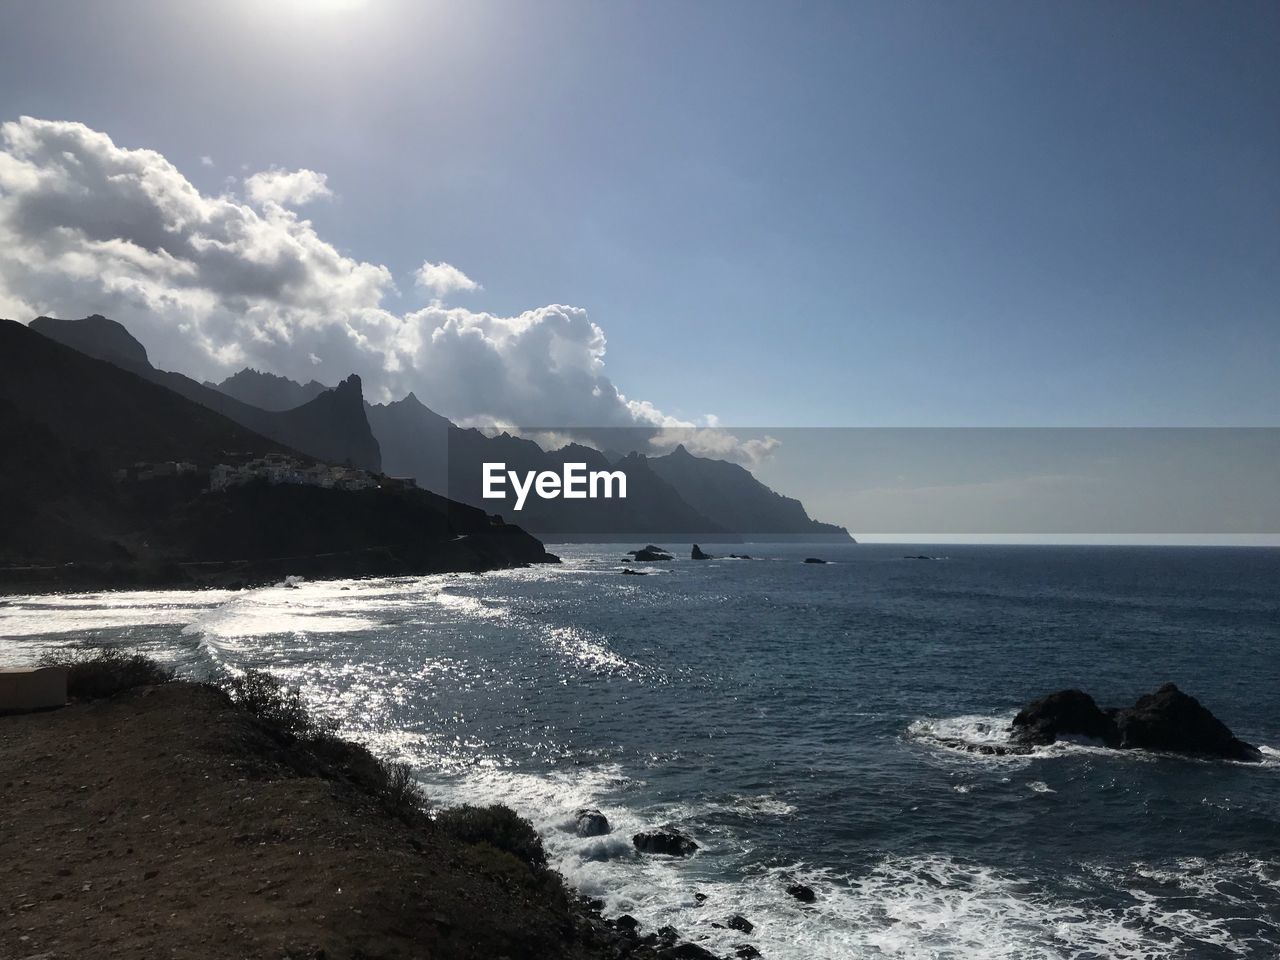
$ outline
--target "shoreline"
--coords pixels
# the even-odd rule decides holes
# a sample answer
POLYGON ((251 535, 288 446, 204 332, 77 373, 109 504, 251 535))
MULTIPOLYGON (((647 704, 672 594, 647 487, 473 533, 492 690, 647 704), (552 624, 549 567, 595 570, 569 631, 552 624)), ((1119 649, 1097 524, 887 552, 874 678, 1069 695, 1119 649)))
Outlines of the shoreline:
POLYGON ((332 737, 311 743, 233 702, 224 690, 207 684, 177 680, 51 711, 0 716, 0 854, 11 867, 0 884, 10 908, 0 930, 0 954, 13 957, 70 958, 104 952, 113 957, 365 958, 370 957, 562 957, 571 960, 703 960, 716 956, 668 931, 647 934, 599 916, 600 904, 576 895, 556 872, 500 848, 507 834, 459 835, 389 788, 386 770, 365 748, 332 737))

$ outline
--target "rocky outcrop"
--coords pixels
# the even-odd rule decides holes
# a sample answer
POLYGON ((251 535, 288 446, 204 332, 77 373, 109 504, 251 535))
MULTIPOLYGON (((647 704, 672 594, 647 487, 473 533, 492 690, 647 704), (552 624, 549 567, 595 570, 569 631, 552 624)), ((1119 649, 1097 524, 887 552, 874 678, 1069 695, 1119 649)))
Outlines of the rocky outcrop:
POLYGON ((1052 693, 1035 701, 1016 715, 1013 721, 1016 742, 1031 745, 1048 745, 1065 736, 1082 736, 1104 741, 1112 746, 1118 746, 1118 739, 1113 721, 1088 694, 1075 688, 1052 693))
POLYGON ((577 811, 576 818, 575 831, 579 837, 592 837, 605 835, 611 832, 611 827, 605 815, 597 809, 584 808, 577 811))
POLYGON ((648 562, 669 561, 673 560, 673 556, 663 548, 655 545, 649 544, 642 549, 627 552, 638 562, 648 562))
POLYGON ((1116 749, 1141 749, 1248 762, 1260 762, 1262 755, 1258 748, 1239 739, 1200 702, 1171 683, 1139 698, 1132 707, 1100 709, 1091 696, 1079 690, 1063 690, 1039 699, 1017 714, 1012 725, 1014 743, 1026 745, 1047 745, 1069 736, 1089 737, 1116 749))
POLYGON ((633 836, 633 844, 640 853, 659 854, 680 857, 688 856, 699 850, 699 844, 683 833, 671 826, 657 830, 640 832, 633 836))
POLYGON ((808 557, 810 558, 805 558, 803 562, 806 564, 825 564, 829 562, 821 558, 808 557))
POLYGON ((1140 697, 1133 707, 1111 712, 1121 747, 1201 755, 1245 762, 1261 762, 1262 756, 1258 748, 1235 737, 1227 726, 1219 720, 1195 698, 1182 692, 1170 682, 1153 693, 1140 697))
POLYGON ((691 560, 707 560, 714 559, 711 555, 707 554, 701 550, 698 544, 693 544, 691 554, 691 560))

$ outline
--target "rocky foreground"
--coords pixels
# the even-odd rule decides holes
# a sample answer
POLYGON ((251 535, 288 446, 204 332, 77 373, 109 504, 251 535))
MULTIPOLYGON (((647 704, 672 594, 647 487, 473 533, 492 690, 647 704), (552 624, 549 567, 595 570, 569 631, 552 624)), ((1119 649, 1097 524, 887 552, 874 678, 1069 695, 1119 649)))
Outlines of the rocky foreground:
POLYGON ((611 923, 566 889, 558 876, 541 863, 537 838, 511 842, 526 825, 516 819, 480 828, 461 817, 448 829, 422 812, 365 750, 329 738, 324 748, 309 746, 280 725, 232 703, 226 693, 210 686, 175 681, 45 713, 0 717, 0 956, 17 960, 77 958, 326 958, 635 958, 639 960, 705 960, 713 955, 669 931, 648 935, 627 916, 611 923))

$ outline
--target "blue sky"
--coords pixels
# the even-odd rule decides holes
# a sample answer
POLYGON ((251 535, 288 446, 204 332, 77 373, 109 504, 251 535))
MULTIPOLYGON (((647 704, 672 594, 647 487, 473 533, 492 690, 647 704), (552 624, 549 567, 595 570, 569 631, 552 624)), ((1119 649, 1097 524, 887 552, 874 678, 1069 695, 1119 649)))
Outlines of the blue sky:
POLYGON ((1277 425, 1280 410, 1280 10, 1274 4, 960 3, 426 3, 389 0, 287 0, 274 4, 47 3, 4 2, 0 55, 0 121, 26 116, 83 123, 123 147, 156 149, 210 197, 253 170, 305 168, 325 174, 333 197, 304 209, 320 235, 349 257, 387 266, 397 288, 383 303, 396 314, 420 309, 431 297, 410 279, 423 260, 455 264, 484 289, 454 294, 451 304, 507 316, 553 303, 583 308, 608 337, 607 376, 626 394, 682 419, 713 413, 727 425, 1277 425))

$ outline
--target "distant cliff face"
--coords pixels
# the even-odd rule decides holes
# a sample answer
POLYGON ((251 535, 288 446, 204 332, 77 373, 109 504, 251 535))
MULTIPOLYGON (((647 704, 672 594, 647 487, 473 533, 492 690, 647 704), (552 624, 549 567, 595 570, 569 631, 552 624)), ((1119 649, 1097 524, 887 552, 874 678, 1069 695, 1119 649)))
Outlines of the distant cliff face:
MULTIPOLYGON (((290 573, 317 576, 391 575, 449 570, 484 570, 549 559, 539 542, 516 527, 494 524, 485 512, 422 491, 391 485, 354 491, 290 484, 250 483, 215 495, 209 493, 209 469, 229 455, 295 454, 285 446, 156 381, 177 375, 150 370, 136 372, 87 355, 14 321, 0 320, 0 590, 245 582, 278 580, 290 573), (114 471, 138 462, 189 461, 196 471, 143 482, 118 479, 114 471)), ((367 429, 359 378, 352 377, 277 421, 300 433, 333 426, 340 435, 355 419, 367 429)))
POLYGON ((651 468, 675 488, 687 502, 717 522, 750 538, 786 535, 851 538, 845 528, 812 520, 799 500, 778 494, 756 479, 748 470, 731 462, 694 456, 681 444, 672 453, 649 460, 651 468))
POLYGON ((240 401, 267 411, 281 411, 293 409, 311 401, 330 388, 314 380, 301 384, 279 375, 246 368, 216 384, 204 384, 240 401))
POLYGON ((79 320, 66 320, 44 316, 38 317, 29 324, 30 328, 45 336, 58 341, 89 356, 128 368, 151 368, 146 348, 121 324, 100 315, 95 314, 79 320))
MULTIPOLYGON (((351 377, 338 389, 322 392, 301 406, 277 412, 254 406, 179 373, 157 370, 148 361, 145 349, 121 324, 96 315, 75 321, 38 318, 30 328, 75 350, 142 376, 251 430, 309 456, 335 463, 348 463, 377 473, 381 468, 380 449, 366 419, 359 377, 351 377)), ((305 387, 279 377, 298 391, 307 391, 305 387)))
POLYGON ((800 501, 776 493, 735 463, 694 456, 682 447, 663 457, 605 454, 576 444, 550 453, 529 440, 504 434, 495 436, 459 427, 421 403, 413 394, 393 403, 366 405, 359 378, 353 375, 331 390, 313 381, 305 385, 274 374, 245 369, 215 386, 151 367, 144 347, 119 324, 97 315, 74 322, 40 317, 30 327, 73 348, 136 373, 285 446, 318 459, 416 479, 419 486, 492 512, 504 512, 502 503, 482 498, 483 463, 502 462, 511 470, 561 473, 565 462, 584 462, 589 470, 624 469, 629 481, 626 501, 530 500, 521 512, 505 511, 506 517, 539 534, 570 539, 610 539, 620 536, 694 535, 708 541, 759 538, 849 537, 844 528, 811 520, 800 501))

